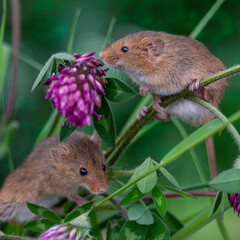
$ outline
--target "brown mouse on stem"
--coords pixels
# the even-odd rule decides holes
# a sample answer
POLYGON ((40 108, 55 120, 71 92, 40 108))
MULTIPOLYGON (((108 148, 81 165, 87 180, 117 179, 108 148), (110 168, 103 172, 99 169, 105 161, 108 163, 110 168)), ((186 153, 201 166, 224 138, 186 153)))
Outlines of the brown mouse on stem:
MULTIPOLYGON (((226 78, 220 80, 212 83, 198 90, 200 80, 208 77, 225 69, 224 64, 217 58, 200 42, 189 37, 170 34, 164 32, 150 31, 143 31, 128 35, 107 46, 100 54, 101 58, 108 64, 117 69, 123 70, 131 77, 133 81, 140 85, 140 94, 144 96, 148 90, 152 94, 154 99, 153 107, 157 113, 155 118, 159 120, 168 120, 171 115, 181 119, 195 126, 201 125, 211 120, 214 116, 210 111, 197 103, 187 99, 182 98, 164 108, 159 105, 164 97, 178 93, 187 87, 197 95, 210 102, 213 106, 218 107, 224 92, 225 88, 228 84, 226 78)), ((138 114, 139 119, 145 115, 145 107, 138 114)), ((212 152, 213 148, 208 142, 207 146, 212 152)))
POLYGON ((94 194, 101 193, 107 190, 108 186, 107 175, 104 155, 101 148, 101 142, 98 136, 95 134, 91 137, 79 132, 75 132, 61 143, 58 136, 53 136, 48 138, 38 145, 21 165, 12 173, 7 177, 0 191, 0 221, 7 221, 11 220, 17 222, 23 222, 32 218, 35 216, 27 208, 26 202, 34 203, 46 207, 52 207, 58 200, 58 195, 63 196, 74 201, 82 206, 87 201, 78 195, 78 191, 79 187, 84 187, 94 194))

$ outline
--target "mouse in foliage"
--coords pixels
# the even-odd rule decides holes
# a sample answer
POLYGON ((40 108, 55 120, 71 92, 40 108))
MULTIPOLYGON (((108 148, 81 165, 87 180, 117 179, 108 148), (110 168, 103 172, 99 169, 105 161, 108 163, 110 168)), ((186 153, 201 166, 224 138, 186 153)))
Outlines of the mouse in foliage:
POLYGON ((59 195, 65 197, 81 205, 87 201, 78 195, 79 187, 85 187, 90 193, 97 194, 106 191, 108 187, 107 174, 104 155, 101 146, 101 142, 98 135, 89 136, 79 132, 74 132, 67 138, 61 142, 59 140, 59 135, 52 136, 46 139, 38 145, 18 168, 7 177, 0 191, 0 221, 4 221, 23 222, 31 219, 37 217, 28 210, 26 203, 28 202, 47 207, 51 207, 58 202, 59 195))
MULTIPOLYGON (((189 37, 154 31, 143 31, 130 34, 114 42, 106 47, 100 54, 104 62, 117 69, 125 71, 132 79, 136 83, 140 86, 140 94, 144 96, 148 90, 152 94, 154 100, 153 107, 157 113, 155 118, 159 120, 168 120, 171 115, 181 119, 195 126, 198 126, 211 120, 214 116, 211 112, 199 104, 187 99, 182 98, 171 104, 165 108, 160 107, 159 103, 166 97, 180 92, 188 86, 190 91, 195 91, 194 93, 212 104, 213 106, 218 107, 223 95, 225 88, 228 84, 226 78, 219 80, 199 89, 197 92, 195 90, 199 88, 199 82, 203 79, 226 69, 224 64, 216 57, 200 42, 189 37)), ((143 109, 138 116, 139 120, 145 114, 143 109)))

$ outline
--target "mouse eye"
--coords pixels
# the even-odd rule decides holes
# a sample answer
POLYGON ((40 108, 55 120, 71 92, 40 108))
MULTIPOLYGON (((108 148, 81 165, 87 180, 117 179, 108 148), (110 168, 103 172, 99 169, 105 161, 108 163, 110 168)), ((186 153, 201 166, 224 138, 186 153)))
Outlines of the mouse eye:
POLYGON ((106 165, 102 164, 102 170, 105 171, 106 171, 106 165))
POLYGON ((125 47, 122 47, 121 51, 125 53, 126 52, 128 52, 129 48, 127 46, 123 46, 125 47))
POLYGON ((87 175, 87 171, 86 168, 80 168, 80 172, 79 170, 81 176, 83 176, 87 175))

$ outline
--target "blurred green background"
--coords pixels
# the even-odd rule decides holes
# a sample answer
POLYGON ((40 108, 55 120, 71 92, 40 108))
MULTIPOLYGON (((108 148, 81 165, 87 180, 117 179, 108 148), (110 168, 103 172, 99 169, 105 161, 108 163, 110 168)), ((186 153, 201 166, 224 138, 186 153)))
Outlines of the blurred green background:
MULTIPOLYGON (((73 52, 84 53, 88 51, 96 51, 98 55, 103 46, 107 30, 112 17, 116 17, 116 22, 111 39, 111 42, 129 33, 142 30, 157 30, 177 34, 188 35, 215 1, 207 0, 198 1, 194 0, 177 1, 151 0, 123 0, 119 1, 109 0, 73 0, 69 1, 57 0, 24 0, 20 2, 21 12, 21 36, 20 51, 36 60, 43 65, 53 53, 65 51, 71 24, 77 7, 81 9, 74 45, 73 52)), ((19 69, 17 98, 12 119, 18 121, 20 125, 12 146, 12 154, 15 168, 23 161, 30 152, 37 136, 47 120, 52 110, 50 102, 44 99, 46 88, 41 86, 35 93, 31 94, 31 87, 39 71, 20 60, 19 69)), ((227 67, 240 63, 240 9, 239 0, 229 0, 224 3, 198 37, 210 50, 214 54, 224 62, 227 67)), ((174 146, 182 139, 179 133, 171 122, 164 122, 159 124, 144 136, 129 147, 118 162, 118 166, 125 169, 133 168, 140 164, 146 157, 151 156, 154 160, 158 161, 174 146)), ((227 131, 223 131, 219 136, 215 136, 217 163, 219 172, 232 167, 234 160, 238 156, 237 148, 227 131)), ((182 186, 200 182, 196 169, 188 152, 167 168, 175 176, 182 186)), ((184 219, 198 212, 209 203, 206 199, 191 200, 177 198, 168 201, 168 209, 180 219, 184 219)), ((229 78, 229 84, 220 107, 221 111, 228 117, 240 108, 240 78, 239 74, 229 78)), ((112 105, 118 133, 138 102, 141 98, 137 97, 128 103, 116 104, 112 105)), ((224 218, 232 239, 239 239, 240 227, 240 220, 229 210, 224 218)), ((214 222, 190 237, 190 239, 222 239, 220 234, 214 222)), ((209 174, 205 145, 201 144, 195 148, 208 178, 209 174)), ((5 42, 11 44, 11 19, 10 4, 8 4, 8 12, 5 35, 5 42)), ((11 72, 11 63, 9 63, 5 80, 4 103, 6 107, 8 97, 11 72)), ((9 168, 6 157, 1 160, 0 177, 0 185, 9 172, 9 168)), ((126 75, 111 69, 106 76, 115 76, 130 83, 126 75)), ((195 128, 183 123, 188 132, 192 132, 195 128)), ((236 122, 235 126, 240 132, 240 122, 236 122)), ((88 127, 83 130, 91 134, 92 129, 88 127)), ((132 85, 136 90, 137 86, 132 85)))

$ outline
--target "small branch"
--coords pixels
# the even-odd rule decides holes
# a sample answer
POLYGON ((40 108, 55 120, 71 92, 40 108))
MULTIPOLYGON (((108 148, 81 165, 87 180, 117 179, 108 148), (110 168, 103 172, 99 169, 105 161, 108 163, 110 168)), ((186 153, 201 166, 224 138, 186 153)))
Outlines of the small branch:
POLYGON ((11 87, 9 99, 5 115, 4 119, 5 118, 6 123, 10 118, 14 107, 15 99, 16 101, 17 84, 18 64, 19 41, 20 37, 20 18, 19 1, 17 0, 11 0, 12 11, 11 16, 12 14, 12 25, 13 29, 12 34, 13 55, 12 66, 12 72, 11 87))
MULTIPOLYGON (((110 200, 118 209, 122 214, 125 220, 128 221, 128 216, 126 211, 121 205, 120 207, 119 201, 115 200, 117 199, 111 198, 110 200)), ((105 193, 101 194, 101 195, 106 198, 106 197, 110 196, 108 194, 105 193)))
MULTIPOLYGON (((137 119, 125 130, 117 140, 115 149, 111 150, 111 152, 109 155, 109 150, 106 154, 106 156, 110 156, 107 158, 107 162, 109 166, 113 165, 121 154, 125 150, 129 143, 136 135, 140 130, 156 113, 156 111, 152 109, 152 106, 149 106, 145 117, 143 117, 140 121, 137 119)), ((199 88, 206 85, 230 75, 231 75, 240 71, 240 65, 239 65, 232 67, 216 74, 201 81, 200 84, 199 88)), ((184 90, 177 94, 169 97, 164 101, 160 104, 160 106, 165 107, 179 99, 193 92, 190 91, 188 87, 184 89, 184 90)))
MULTIPOLYGON (((217 193, 217 191, 212 192, 202 191, 189 191, 186 193, 188 193, 194 196, 203 197, 215 197, 217 193)), ((166 198, 173 198, 178 197, 182 197, 184 196, 174 193, 170 192, 172 193, 166 193, 164 194, 166 198)), ((152 197, 151 195, 147 195, 142 198, 143 201, 152 201, 152 197)))

